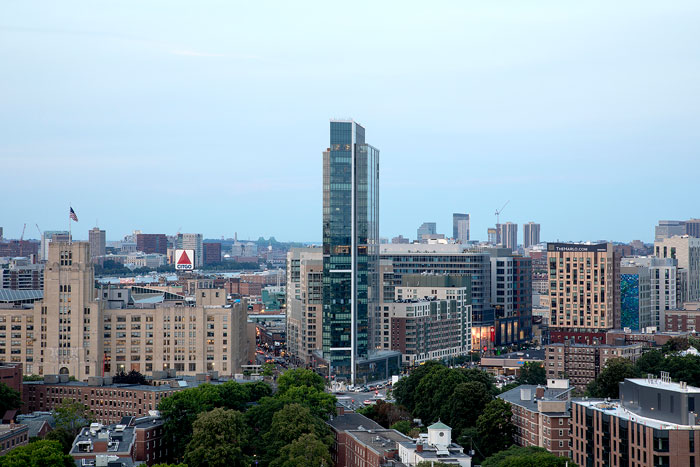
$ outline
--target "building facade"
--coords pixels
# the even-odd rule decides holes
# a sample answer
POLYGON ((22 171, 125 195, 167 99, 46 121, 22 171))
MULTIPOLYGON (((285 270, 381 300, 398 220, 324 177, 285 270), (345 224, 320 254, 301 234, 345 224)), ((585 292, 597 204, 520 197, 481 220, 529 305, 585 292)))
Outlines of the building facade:
POLYGON ((137 250, 146 253, 156 253, 158 254, 167 255, 168 245, 168 240, 166 234, 149 234, 138 233, 135 236, 137 250))
POLYGON ((43 290, 44 284, 44 264, 40 263, 34 264, 29 260, 25 258, 11 258, 7 265, 0 266, 0 289, 25 290, 43 290))
POLYGON ((653 315, 651 285, 651 272, 649 266, 642 264, 637 264, 634 259, 626 258, 622 260, 620 270, 620 292, 621 308, 620 327, 635 330, 645 329, 654 327, 658 321, 653 315))
POLYGON ((321 248, 291 248, 287 254, 286 325, 287 351, 297 364, 310 364, 313 352, 322 349, 322 297, 323 253, 321 248))
POLYGON ((465 213, 453 213, 453 238, 456 242, 461 243, 465 243, 469 242, 470 238, 470 215, 465 213))
POLYGON ((518 246, 517 240, 518 236, 517 229, 518 231, 518 225, 509 221, 504 224, 499 224, 500 238, 500 244, 504 247, 512 251, 517 250, 518 246))
POLYGON ((203 263, 204 265, 213 264, 221 262, 222 256, 221 252, 222 250, 222 246, 221 242, 207 242, 203 244, 203 252, 204 256, 203 263))
POLYGON ((657 240, 654 244, 654 253, 657 258, 675 259, 677 261, 678 275, 682 276, 679 281, 681 286, 677 288, 678 300, 679 304, 688 301, 700 301, 700 238, 695 238, 687 235, 683 235, 657 240))
POLYGON ((423 240, 423 235, 429 236, 433 236, 437 234, 436 223, 434 222, 423 222, 417 230, 417 241, 420 242, 423 240))
POLYGON ((620 385, 620 400, 581 399, 572 401, 572 441, 573 461, 582 466, 648 466, 688 467, 699 465, 700 429, 695 418, 696 403, 700 403, 700 389, 681 383, 672 383, 666 374, 662 378, 626 379, 620 385))
POLYGON ((540 243, 540 224, 532 222, 527 222, 529 223, 523 224, 523 248, 528 248, 531 246, 536 245, 540 243))
POLYGON ((515 443, 520 446, 526 447, 530 446, 541 447, 560 457, 571 457, 570 439, 571 417, 570 412, 571 390, 568 379, 547 379, 547 387, 531 385, 521 385, 497 396, 511 404, 513 413, 512 421, 516 428, 515 443))
POLYGON ((202 234, 194 233, 179 233, 176 238, 176 249, 189 249, 194 250, 195 256, 195 267, 199 268, 204 264, 203 243, 203 238, 202 234))
POLYGON ((547 255, 550 286, 550 335, 553 342, 562 342, 566 338, 573 338, 578 342, 591 342, 595 338, 604 341, 605 331, 614 328, 616 309, 619 303, 619 260, 614 253, 612 244, 582 244, 548 243, 547 255))
POLYGON ((89 237, 90 253, 91 257, 102 256, 106 255, 106 232, 102 230, 97 227, 95 227, 89 231, 89 237))
POLYGON ((403 275, 401 286, 396 288, 396 298, 394 302, 383 303, 383 313, 388 314, 390 326, 382 331, 384 335, 391 343, 391 349, 402 353, 403 364, 411 366, 430 360, 450 359, 457 356, 468 355, 471 350, 471 329, 472 325, 470 280, 469 276, 429 275, 403 275))
POLYGON ((378 313, 379 221, 379 151, 365 142, 365 129, 353 120, 331 120, 330 125, 330 148, 323 154, 323 353, 330 366, 329 373, 355 383, 358 360, 367 357, 370 349, 374 346, 375 331, 372 327, 374 315, 378 313))
POLYGON ((641 356, 644 346, 640 343, 616 345, 604 344, 595 344, 591 345, 585 344, 558 343, 548 345, 545 350, 545 367, 547 374, 547 378, 568 378, 572 386, 582 391, 597 377, 611 358, 624 358, 634 362, 641 356))

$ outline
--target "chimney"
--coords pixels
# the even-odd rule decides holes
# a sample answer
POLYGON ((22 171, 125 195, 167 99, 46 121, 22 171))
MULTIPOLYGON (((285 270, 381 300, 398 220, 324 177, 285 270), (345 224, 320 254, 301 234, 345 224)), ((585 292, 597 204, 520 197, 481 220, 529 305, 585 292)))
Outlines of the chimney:
POLYGON ((536 389, 536 398, 540 399, 544 397, 544 387, 540 386, 539 385, 536 389))
POLYGON ((423 452, 423 446, 422 442, 418 442, 416 446, 416 452, 419 453, 423 452))

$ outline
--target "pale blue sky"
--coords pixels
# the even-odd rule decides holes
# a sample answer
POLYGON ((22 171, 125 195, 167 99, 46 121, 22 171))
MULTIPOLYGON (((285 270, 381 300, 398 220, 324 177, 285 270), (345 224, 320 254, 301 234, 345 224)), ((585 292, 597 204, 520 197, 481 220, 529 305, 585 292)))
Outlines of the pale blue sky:
POLYGON ((451 234, 451 212, 470 212, 473 238, 486 239, 486 229, 495 222, 494 211, 510 199, 501 221, 542 223, 542 240, 651 239, 657 219, 700 217, 700 132, 700 1, 524 1, 472 2, 259 2, 89 1, 5 2, 0 9, 0 219, 7 237, 18 237, 26 221, 28 237, 37 237, 35 223, 45 230, 66 228, 69 200, 80 217, 75 236, 85 238, 96 219, 114 241, 134 229, 150 232, 202 232, 207 238, 238 233, 240 238, 275 235, 280 240, 314 241, 321 238, 321 151, 328 146, 328 120, 334 117, 353 117, 367 128, 367 141, 381 150, 381 235, 414 235, 422 221, 436 221, 440 232, 451 234))

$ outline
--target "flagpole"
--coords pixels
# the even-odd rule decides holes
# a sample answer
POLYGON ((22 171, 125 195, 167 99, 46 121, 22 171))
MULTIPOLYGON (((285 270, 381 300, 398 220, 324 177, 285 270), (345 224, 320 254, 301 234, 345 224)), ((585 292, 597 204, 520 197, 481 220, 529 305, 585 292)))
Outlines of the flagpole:
POLYGON ((72 218, 70 214, 71 214, 72 207, 72 203, 69 202, 69 243, 72 244, 72 218))

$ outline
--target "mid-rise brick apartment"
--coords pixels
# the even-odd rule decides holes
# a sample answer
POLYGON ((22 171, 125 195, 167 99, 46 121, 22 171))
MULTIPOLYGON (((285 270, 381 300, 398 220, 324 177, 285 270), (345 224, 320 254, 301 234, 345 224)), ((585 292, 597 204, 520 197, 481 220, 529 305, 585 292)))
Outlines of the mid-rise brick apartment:
POLYGON ((615 327, 619 320, 620 300, 620 258, 610 243, 591 244, 547 243, 547 254, 549 277, 550 315, 550 337, 552 342, 562 342, 566 340, 574 340, 580 343, 592 343, 594 339, 604 343, 606 331, 615 327))
POLYGON ((131 465, 143 463, 149 466, 167 461, 169 447, 164 436, 163 422, 158 416, 146 416, 144 417, 124 417, 119 423, 106 426, 96 423, 82 429, 74 441, 70 453, 75 460, 83 462, 92 461, 96 463, 82 465, 113 465, 106 463, 101 464, 100 461, 107 461, 109 457, 115 457, 125 465, 131 465))
MULTIPOLYGON (((23 391, 23 383, 22 363, 12 363, 0 362, 0 381, 9 387, 22 395, 23 391)), ((0 414, 1 418, 4 414, 0 414)), ((0 331, 1 336, 3 331, 0 331)))
POLYGON ((181 384, 144 385, 130 384, 112 384, 111 378, 91 377, 89 382, 69 381, 67 375, 46 375, 43 381, 32 381, 24 383, 22 411, 26 413, 37 411, 50 411, 67 399, 79 402, 87 406, 94 418, 99 422, 106 424, 119 422, 125 416, 141 417, 149 415, 149 411, 156 410, 160 400, 178 391, 189 387, 187 383, 181 384))
POLYGON ((29 429, 27 425, 11 423, 9 424, 0 424, 0 456, 5 455, 14 448, 28 444, 29 435, 28 434, 29 429))
POLYGON ((673 383, 665 373, 661 378, 627 379, 620 384, 620 400, 581 399, 572 401, 572 441, 573 461, 582 466, 618 466, 622 467, 643 466, 689 467, 700 464, 700 427, 696 419, 696 407, 700 406, 700 389, 681 383, 673 383))
POLYGON ((546 387, 531 385, 521 385, 497 396, 511 404, 513 413, 512 421, 516 428, 515 443, 520 446, 532 446, 544 448, 556 455, 562 457, 571 457, 570 444, 570 421, 571 390, 568 379, 548 379, 546 387))
POLYGON ((700 302, 685 302, 682 309, 676 309, 662 310, 660 319, 663 331, 676 332, 697 332, 700 328, 700 302))
POLYGON ((166 234, 136 234, 136 250, 146 253, 156 253, 166 255, 168 248, 168 242, 166 234))
POLYGON ((643 344, 609 345, 560 343, 547 345, 545 352, 545 366, 547 373, 547 378, 568 378, 574 388, 583 391, 599 374, 611 358, 625 358, 634 362, 642 355, 643 344))

